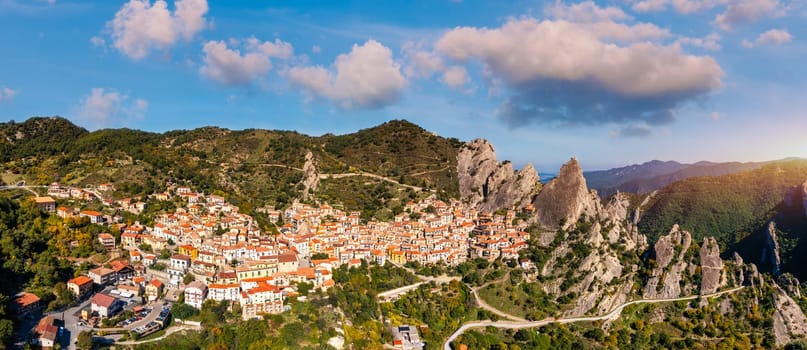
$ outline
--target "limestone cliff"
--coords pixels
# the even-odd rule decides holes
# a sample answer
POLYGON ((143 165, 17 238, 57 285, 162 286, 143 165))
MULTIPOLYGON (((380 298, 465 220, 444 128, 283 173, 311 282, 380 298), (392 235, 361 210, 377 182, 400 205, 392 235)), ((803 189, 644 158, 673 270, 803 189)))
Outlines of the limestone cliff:
POLYGON ((313 154, 309 151, 305 156, 305 162, 303 168, 303 176, 301 182, 303 184, 304 188, 302 195, 304 199, 308 199, 310 195, 316 191, 320 181, 318 169, 316 167, 313 154))
POLYGON ((715 293, 719 288, 724 280, 723 275, 723 262, 720 256, 719 246, 715 238, 711 237, 705 238, 700 250, 701 276, 700 294, 708 294, 715 293))
POLYGON ((567 228, 575 224, 581 216, 593 217, 602 210, 596 191, 589 191, 581 168, 576 158, 572 159, 562 166, 557 177, 545 185, 539 194, 533 199, 533 204, 536 210, 536 221, 548 229, 567 228))
POLYGON ((685 258, 692 242, 691 234, 689 232, 680 230, 676 224, 668 234, 669 235, 661 236, 652 249, 652 253, 655 258, 656 266, 646 284, 644 290, 644 298, 651 299, 663 299, 679 297, 682 291, 680 282, 689 264, 685 258))
POLYGON ((795 338, 803 338, 807 333, 807 319, 798 304, 778 285, 774 285, 773 297, 775 308, 773 316, 773 330, 775 342, 777 347, 781 347, 791 342, 795 338))
MULTIPOLYGON (((760 262, 769 265, 774 275, 778 274, 780 271, 781 260, 780 259, 775 222, 771 221, 765 233, 765 241, 761 253, 760 262)), ((760 266, 763 268, 766 266, 760 266)))
POLYGON ((527 204, 536 191, 539 185, 538 175, 532 164, 525 165, 522 169, 517 171, 513 169, 512 163, 506 161, 501 163, 496 160, 495 150, 489 142, 483 139, 476 139, 464 146, 459 152, 457 158, 457 168, 461 198, 468 201, 471 205, 481 211, 494 211, 501 208, 521 207, 527 204))

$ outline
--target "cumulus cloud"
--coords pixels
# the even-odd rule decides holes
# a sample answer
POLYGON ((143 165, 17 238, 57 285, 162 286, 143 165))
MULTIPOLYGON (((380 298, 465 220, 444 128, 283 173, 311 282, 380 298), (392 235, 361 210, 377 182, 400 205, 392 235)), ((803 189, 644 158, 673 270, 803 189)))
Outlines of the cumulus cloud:
POLYGON ((464 86, 470 82, 470 78, 467 71, 465 67, 459 66, 453 66, 446 69, 440 81, 451 88, 460 88, 464 86))
POLYGON ((414 78, 427 79, 431 77, 435 74, 445 69, 445 65, 441 57, 430 51, 425 50, 418 45, 412 42, 405 42, 402 47, 403 58, 406 63, 404 68, 404 72, 407 77, 414 78))
POLYGON ((384 107, 398 100, 402 94, 408 83, 401 71, 400 64, 394 60, 391 50, 374 40, 370 40, 361 45, 355 44, 350 52, 338 56, 330 69, 320 66, 300 66, 289 69, 287 73, 287 78, 293 85, 302 89, 313 98, 320 98, 330 100, 342 109, 372 109, 384 107))
POLYGON ((779 4, 778 0, 743 0, 731 3, 726 7, 725 11, 717 15, 714 21, 717 26, 726 31, 730 30, 734 25, 754 22, 762 18, 775 15, 779 13, 779 4))
POLYGON ((663 39, 671 36, 670 31, 650 23, 640 23, 632 24, 622 23, 632 19, 624 11, 616 7, 600 7, 592 1, 587 1, 578 4, 568 5, 559 2, 547 8, 545 12, 556 19, 575 23, 604 40, 611 40, 621 42, 629 42, 645 40, 654 40, 663 39))
POLYGON ((207 41, 203 47, 204 56, 203 65, 200 69, 200 75, 227 86, 250 85, 256 80, 267 74, 272 67, 271 57, 283 60, 293 58, 293 48, 291 44, 277 39, 273 42, 268 41, 263 42, 253 37, 246 40, 243 44, 240 40, 234 39, 229 40, 233 48, 223 41, 207 41), (245 49, 243 54, 239 49, 240 45, 245 49))
POLYGON ((129 96, 121 93, 114 90, 101 88, 93 88, 90 93, 82 100, 80 108, 78 112, 78 118, 92 128, 100 128, 118 124, 125 124, 132 120, 141 119, 148 108, 148 102, 143 99, 136 99, 130 102, 129 96))
POLYGON ((756 46, 771 45, 779 45, 787 43, 792 41, 792 36, 787 30, 779 29, 771 29, 759 35, 754 41, 744 40, 741 42, 742 46, 748 48, 752 48, 756 46))
POLYGON ((519 126, 534 122, 562 125, 596 125, 614 123, 625 125, 645 124, 653 126, 674 121, 677 108, 690 100, 702 98, 721 87, 722 69, 710 56, 697 56, 684 53, 679 45, 665 45, 643 41, 620 45, 609 42, 589 27, 563 20, 538 20, 530 18, 512 19, 498 28, 458 27, 444 34, 435 45, 437 51, 456 62, 481 61, 492 80, 502 80, 510 96, 499 110, 500 116, 512 126, 519 126))
POLYGON ((130 0, 116 13, 114 19, 107 23, 107 27, 111 34, 112 46, 130 58, 137 60, 144 58, 153 50, 164 50, 171 47, 180 40, 189 41, 209 24, 205 16, 208 10, 207 0, 175 0, 173 13, 165 0, 157 0, 152 4, 150 0, 130 0))
POLYGON ((702 38, 695 38, 685 37, 678 39, 677 43, 684 45, 700 48, 711 51, 718 51, 722 49, 722 45, 720 43, 721 35, 717 33, 712 33, 702 38))
POLYGON ((97 47, 102 47, 106 46, 106 40, 103 38, 99 36, 94 36, 90 38, 90 42, 92 46, 97 47))
POLYGON ((0 102, 3 102, 10 101, 17 95, 17 91, 7 87, 3 87, 0 91, 0 102))
POLYGON ((317 54, 318 54, 322 52, 322 48, 321 47, 317 45, 313 45, 311 49, 312 53, 317 54))
POLYGON ((610 135, 613 137, 640 138, 648 137, 652 135, 652 129, 648 124, 637 124, 624 126, 615 131, 611 131, 610 135))
POLYGON ((558 1, 555 4, 548 6, 545 12, 559 19, 563 19, 575 22, 597 22, 628 19, 629 17, 623 10, 617 7, 609 7, 601 8, 592 1, 586 1, 575 4, 567 5, 558 1))

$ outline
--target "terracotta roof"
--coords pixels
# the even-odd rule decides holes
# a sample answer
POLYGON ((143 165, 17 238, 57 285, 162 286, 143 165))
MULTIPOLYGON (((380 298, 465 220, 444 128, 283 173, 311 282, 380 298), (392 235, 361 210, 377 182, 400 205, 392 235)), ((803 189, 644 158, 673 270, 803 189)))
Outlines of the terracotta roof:
POLYGON ((87 283, 91 283, 94 281, 90 278, 82 275, 72 279, 67 282, 70 283, 80 286, 83 285, 87 283))
POLYGON ((106 294, 100 293, 98 293, 93 296, 91 300, 92 304, 94 304, 102 307, 109 308, 116 300, 116 298, 106 294))
POLYGON ((31 305, 35 303, 40 301, 39 297, 32 293, 22 292, 15 297, 13 301, 19 308, 23 308, 31 305))

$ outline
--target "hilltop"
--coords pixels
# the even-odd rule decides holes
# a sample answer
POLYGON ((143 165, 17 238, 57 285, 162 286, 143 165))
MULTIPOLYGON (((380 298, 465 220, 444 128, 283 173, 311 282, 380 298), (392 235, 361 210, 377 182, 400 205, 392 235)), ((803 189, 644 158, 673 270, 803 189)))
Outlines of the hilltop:
POLYGON ((364 211, 365 217, 388 216, 391 210, 406 200, 418 198, 421 194, 411 188, 417 188, 446 197, 458 197, 456 166, 457 150, 464 144, 456 139, 443 138, 405 120, 393 120, 374 127, 343 135, 311 136, 292 131, 250 129, 234 130, 212 127, 156 133, 127 129, 106 129, 90 132, 61 117, 35 117, 22 122, 0 123, 0 159, 4 164, 3 180, 7 183, 24 180, 30 185, 46 185, 53 182, 81 186, 115 182, 119 197, 144 195, 156 191, 167 181, 190 182, 204 191, 226 194, 229 199, 248 210, 269 205, 283 208, 296 198, 302 198, 304 187, 301 183, 307 153, 312 153, 312 161, 319 174, 324 174, 316 198, 344 204, 346 210, 364 211), (330 177, 326 174, 374 174, 394 181, 386 181, 362 176, 330 177))

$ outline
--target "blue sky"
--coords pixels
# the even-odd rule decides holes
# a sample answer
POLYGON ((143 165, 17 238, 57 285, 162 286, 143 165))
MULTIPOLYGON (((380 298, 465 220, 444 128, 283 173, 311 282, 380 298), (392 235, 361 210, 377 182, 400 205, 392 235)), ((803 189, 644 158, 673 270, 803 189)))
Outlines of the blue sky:
POLYGON ((87 128, 124 127, 158 131, 214 125, 235 129, 252 128, 295 130, 309 134, 346 133, 394 119, 407 119, 442 135, 468 140, 482 136, 495 144, 500 159, 534 163, 540 172, 553 172, 571 156, 577 156, 585 169, 599 169, 656 159, 686 161, 752 161, 807 155, 807 145, 802 136, 807 127, 807 40, 807 7, 803 1, 767 0, 617 0, 597 2, 513 1, 214 1, 196 0, 136 1, 0 0, 0 120, 24 120, 31 116, 61 115, 87 128))

